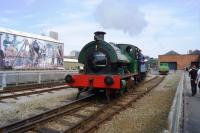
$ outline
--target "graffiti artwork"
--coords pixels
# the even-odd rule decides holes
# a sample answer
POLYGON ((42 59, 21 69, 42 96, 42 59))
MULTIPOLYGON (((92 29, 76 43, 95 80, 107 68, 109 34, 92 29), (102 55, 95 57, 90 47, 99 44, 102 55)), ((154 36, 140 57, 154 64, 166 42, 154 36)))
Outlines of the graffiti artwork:
POLYGON ((63 67, 63 44, 61 43, 52 42, 48 41, 35 39, 27 37, 18 36, 5 33, 0 33, 0 68, 8 68, 25 69, 46 68, 52 68, 63 67))

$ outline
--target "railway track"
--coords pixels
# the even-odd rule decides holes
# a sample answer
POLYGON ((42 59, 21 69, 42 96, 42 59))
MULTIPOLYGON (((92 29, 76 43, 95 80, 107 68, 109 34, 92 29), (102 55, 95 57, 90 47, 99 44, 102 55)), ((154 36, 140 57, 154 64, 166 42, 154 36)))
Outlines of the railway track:
POLYGON ((136 89, 130 91, 126 94, 112 101, 108 104, 102 103, 95 100, 91 100, 92 96, 75 101, 69 104, 63 106, 43 113, 21 121, 2 127, 0 127, 0 132, 4 133, 4 132, 8 133, 13 132, 13 133, 20 132, 25 132, 27 131, 32 132, 55 133, 64 132, 66 133, 71 132, 69 133, 78 132, 83 133, 95 131, 98 127, 100 125, 107 120, 111 119, 114 115, 125 109, 131 105, 138 99, 145 95, 145 94, 149 92, 161 82, 165 78, 163 77, 157 77, 147 82, 146 82, 142 85, 136 89))
POLYGON ((58 83, 41 84, 38 84, 25 86, 9 87, 5 89, 0 91, 0 100, 11 98, 15 98, 16 99, 18 97, 22 96, 26 96, 36 94, 47 92, 55 91, 63 89, 70 88, 64 84, 66 83, 60 82, 56 82, 58 83))

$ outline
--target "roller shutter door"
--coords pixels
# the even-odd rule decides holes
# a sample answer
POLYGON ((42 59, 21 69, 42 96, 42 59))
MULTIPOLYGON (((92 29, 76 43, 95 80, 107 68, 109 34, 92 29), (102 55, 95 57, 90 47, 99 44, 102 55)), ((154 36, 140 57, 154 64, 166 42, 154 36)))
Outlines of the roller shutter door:
POLYGON ((177 62, 167 62, 170 70, 177 70, 177 62))

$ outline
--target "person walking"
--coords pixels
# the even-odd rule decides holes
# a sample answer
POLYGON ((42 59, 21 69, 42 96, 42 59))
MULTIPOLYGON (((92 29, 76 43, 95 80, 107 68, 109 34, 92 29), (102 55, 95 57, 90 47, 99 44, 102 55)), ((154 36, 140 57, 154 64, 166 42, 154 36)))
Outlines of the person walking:
POLYGON ((197 81, 196 83, 197 77, 197 70, 195 65, 192 65, 192 68, 190 69, 189 74, 191 81, 191 86, 192 96, 194 96, 196 94, 197 90, 197 81))
POLYGON ((199 94, 200 92, 200 68, 197 73, 197 75, 196 82, 199 89, 199 94))

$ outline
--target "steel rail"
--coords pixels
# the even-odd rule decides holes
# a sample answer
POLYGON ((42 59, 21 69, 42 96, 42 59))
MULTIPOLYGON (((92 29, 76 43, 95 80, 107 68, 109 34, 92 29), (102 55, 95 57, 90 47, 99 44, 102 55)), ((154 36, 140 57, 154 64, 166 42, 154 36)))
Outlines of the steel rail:
POLYGON ((5 90, 0 90, 0 94, 10 93, 15 92, 23 91, 33 89, 40 89, 46 87, 51 87, 60 85, 64 85, 66 83, 62 82, 55 82, 53 83, 49 83, 35 84, 29 85, 17 86, 7 87, 3 89, 5 90))
MULTIPOLYGON (((78 132, 76 131, 86 132, 94 130, 101 124, 107 120, 111 118, 116 114, 125 109, 129 106, 135 101, 149 92, 161 82, 164 78, 158 79, 158 77, 156 77, 150 80, 146 81, 145 80, 144 88, 145 88, 143 93, 142 90, 139 94, 136 90, 136 92, 132 92, 131 95, 127 95, 123 97, 120 97, 120 98, 122 102, 125 98, 129 98, 131 99, 127 102, 125 99, 125 105, 124 103, 120 103, 120 99, 116 99, 110 103, 101 107, 98 111, 94 112, 92 115, 88 116, 82 120, 78 123, 73 125, 72 127, 67 130, 63 131, 66 132, 78 132), (152 84, 154 85, 151 85, 155 79, 156 83, 152 84), (104 117, 102 118, 97 117, 100 116, 103 115, 104 117), (106 116, 105 117, 106 111, 108 111, 106 116), (90 122, 96 122, 92 124, 90 122), (87 128, 87 125, 91 125, 89 126, 87 128), (109 114, 109 110, 111 111, 109 114)), ((84 106, 74 107, 73 106, 76 102, 84 104, 85 103, 81 103, 84 101, 84 98, 79 100, 55 109, 46 112, 24 120, 11 124, 1 127, 0 128, 0 132, 4 133, 4 132, 8 133, 12 132, 13 133, 19 132, 23 132, 35 129, 41 129, 41 124, 47 122, 51 120, 56 122, 56 118, 67 115, 73 114, 74 111, 76 111, 80 110, 84 106), (67 109, 71 106, 72 109, 67 109)), ((86 102, 84 107, 92 103, 88 102, 86 102)), ((93 95, 89 97, 89 98, 93 96, 93 95)))
POLYGON ((93 94, 85 97, 71 102, 58 108, 53 109, 45 112, 41 114, 37 115, 34 116, 17 122, 0 127, 0 133, 9 133, 24 132, 35 128, 37 125, 53 119, 68 113, 68 114, 76 110, 78 110, 88 105, 89 104, 91 104, 91 102, 87 102, 94 96, 93 94), (77 108, 75 105, 77 104, 78 107, 77 108), (78 104, 82 103, 81 104, 81 105, 78 104), (72 107, 71 108, 71 109, 68 108, 72 107))
MULTIPOLYGON (((0 95, 0 100, 11 98, 17 98, 17 97, 30 95, 42 93, 47 92, 56 91, 69 88, 71 87, 67 86, 59 86, 61 87, 46 88, 40 88, 28 90, 22 90, 25 91, 30 91, 28 92, 24 92, 17 94, 14 92, 6 92, 11 94, 9 95, 0 95), (37 90, 40 89, 42 90, 37 90)), ((18 90, 17 92, 19 92, 18 90)))
MULTIPOLYGON (((131 105, 134 102, 138 99, 140 98, 151 91, 154 88, 161 83, 164 78, 160 78, 156 83, 149 87, 142 93, 135 95, 129 95, 131 99, 131 100, 124 104, 115 104, 117 103, 115 100, 115 102, 108 105, 98 111, 87 118, 78 123, 65 131, 63 132, 66 133, 74 133, 79 132, 84 133, 91 132, 97 129, 101 124, 107 120, 111 119, 114 115, 125 109, 131 105), (99 116, 107 111, 107 110, 111 110, 111 113, 108 113, 105 117, 101 118, 99 116), (113 110, 112 107, 113 106, 115 107, 113 110), (95 123, 91 124, 91 121, 95 123), (119 108, 116 108, 117 106, 119 108), (91 126, 88 126, 89 125, 91 126)), ((150 81, 157 80, 157 78, 152 79, 154 80, 150 80, 150 81)), ((145 82, 148 83, 150 82, 145 82)))

